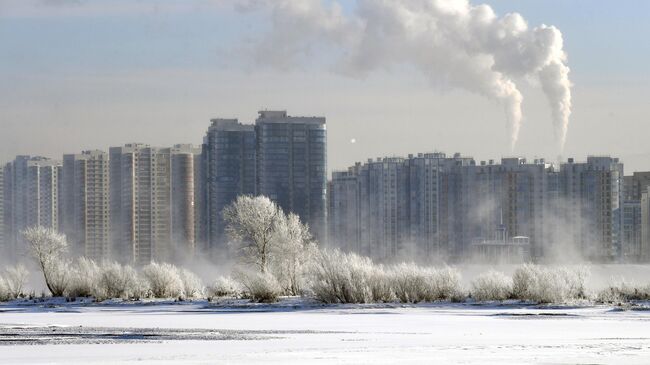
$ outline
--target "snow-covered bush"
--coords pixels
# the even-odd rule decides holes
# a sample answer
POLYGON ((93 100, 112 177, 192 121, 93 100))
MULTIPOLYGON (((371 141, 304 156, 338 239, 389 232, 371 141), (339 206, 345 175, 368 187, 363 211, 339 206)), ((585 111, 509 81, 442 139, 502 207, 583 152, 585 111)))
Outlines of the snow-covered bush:
POLYGON ((460 282, 460 275, 458 271, 449 267, 445 267, 441 269, 430 268, 426 268, 413 264, 403 264, 395 266, 391 269, 391 278, 392 288, 397 298, 402 302, 415 303, 425 301, 449 300, 454 301, 462 299, 462 292, 460 282))
POLYGON ((235 273, 235 278, 242 287, 243 289, 242 295, 247 298, 259 302, 273 302, 277 300, 281 294, 282 289, 276 279, 272 274, 267 272, 263 273, 259 272, 247 272, 239 271, 235 273))
POLYGON ((621 280, 619 283, 610 284, 608 287, 598 292, 596 296, 596 301, 600 303, 610 303, 617 304, 631 302, 629 301, 641 300, 645 301, 650 300, 650 285, 642 286, 632 284, 621 280))
POLYGON ((472 298, 477 301, 500 301, 508 299, 511 295, 512 291, 512 279, 500 272, 494 271, 490 271, 480 275, 471 284, 472 289, 471 292, 472 298))
POLYGON ((395 296, 393 291, 391 273, 386 270, 382 265, 375 265, 372 270, 367 280, 371 295, 371 302, 391 302, 395 300, 395 296))
POLYGON ((203 283, 199 277, 193 273, 186 269, 179 269, 179 275, 182 283, 183 295, 184 297, 189 299, 194 298, 201 298, 204 294, 204 287, 203 283))
POLYGON ((53 297, 60 297, 65 295, 67 289, 70 282, 71 276, 70 270, 71 262, 63 258, 61 262, 60 262, 49 265, 47 269, 48 274, 47 275, 49 284, 47 285, 53 297))
MULTIPOLYGON (((128 298, 134 300, 139 300, 144 298, 148 298, 152 296, 152 292, 150 288, 148 280, 140 275, 136 275, 132 281, 130 282, 128 298)), ((129 267, 126 267, 126 269, 133 269, 129 267)))
POLYGON ((159 264, 154 262, 144 267, 142 273, 147 282, 152 294, 155 298, 177 298, 183 295, 183 284, 177 267, 171 264, 165 263, 159 264))
POLYGON ((1 277, 0 278, 0 301, 7 301, 12 299, 11 295, 9 294, 9 290, 5 281, 6 280, 1 277))
POLYGON ((310 268, 311 282, 311 291, 316 299, 326 303, 363 303, 372 302, 373 296, 369 284, 370 279, 373 274, 374 268, 370 259, 366 257, 362 257, 352 253, 348 255, 335 248, 335 250, 321 250, 315 256, 310 268))
POLYGON ((412 263, 410 264, 402 263, 391 268, 390 272, 392 288, 396 297, 400 302, 407 303, 416 303, 429 300, 432 300, 432 294, 431 285, 433 281, 433 274, 432 270, 420 267, 412 263))
POLYGON ((457 270, 447 267, 438 270, 431 268, 423 268, 413 264, 400 264, 387 269, 380 265, 376 265, 369 258, 360 256, 353 253, 346 254, 338 250, 323 250, 316 254, 311 265, 311 291, 316 299, 326 303, 359 303, 390 302, 397 299, 403 302, 414 302, 444 300, 462 300, 462 292, 460 282, 460 275, 457 270))
POLYGON ((585 296, 584 283, 587 276, 587 271, 583 268, 574 269, 546 267, 530 264, 524 264, 516 269, 513 275, 513 289, 512 294, 515 299, 531 301, 542 303, 561 303, 584 298, 585 296))
POLYGON ((465 298, 462 290, 460 273, 454 268, 446 266, 444 268, 435 270, 433 276, 432 301, 441 300, 456 301, 460 301, 465 298))
POLYGON ((99 300, 118 298, 129 299, 129 298, 138 299, 147 295, 141 293, 138 287, 141 280, 134 269, 129 266, 123 266, 115 262, 109 262, 101 265, 99 271, 97 289, 95 297, 99 300))
POLYGON ((21 264, 20 264, 6 268, 2 274, 2 278, 0 278, 0 286, 5 287, 0 289, 0 299, 4 297, 6 298, 1 300, 15 299, 25 295, 24 290, 28 279, 29 271, 21 264), (5 295, 1 293, 4 289, 5 295))
POLYGON ((66 289, 66 296, 73 298, 97 296, 100 276, 100 268, 93 260, 83 257, 78 259, 70 269, 70 279, 69 284, 66 289))
POLYGON ((39 226, 29 228, 22 232, 25 239, 29 246, 29 251, 41 270, 45 279, 45 283, 53 296, 63 296, 69 283, 69 270, 70 262, 65 257, 68 247, 67 239, 64 235, 51 228, 39 226))
POLYGON ((232 278, 220 276, 215 281, 212 285, 207 288, 207 294, 209 298, 226 297, 238 297, 241 292, 239 286, 232 278))

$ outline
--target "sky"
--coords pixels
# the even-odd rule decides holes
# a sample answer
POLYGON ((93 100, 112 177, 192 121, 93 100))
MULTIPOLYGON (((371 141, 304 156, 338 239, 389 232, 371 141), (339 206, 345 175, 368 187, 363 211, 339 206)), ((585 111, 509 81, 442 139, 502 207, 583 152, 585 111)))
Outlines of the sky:
MULTIPOLYGON (((627 173, 650 169, 650 103, 646 100, 650 92, 650 29, 648 1, 552 0, 536 1, 504 0, 472 1, 472 4, 489 4, 499 16, 518 11, 532 27, 544 24, 556 26, 562 33, 572 85, 572 111, 564 151, 555 145, 549 105, 539 85, 522 83, 523 117, 519 140, 511 151, 503 105, 461 88, 436 88, 411 67, 386 67, 353 78, 332 69, 330 59, 337 58, 337 51, 325 47, 303 63, 282 68, 266 66, 263 54, 250 52, 271 31, 268 11, 242 11, 233 7, 233 0, 0 0, 0 162, 10 161, 17 154, 43 155, 55 158, 89 149, 102 149, 130 142, 142 142, 158 146, 201 142, 212 117, 235 117, 246 123, 253 123, 259 109, 288 110, 289 114, 326 116, 328 125, 328 168, 343 169, 355 162, 383 156, 401 156, 411 153, 441 151, 450 154, 457 152, 482 160, 512 156, 583 159, 588 155, 611 155, 622 158, 627 173)), ((344 14, 354 14, 357 6, 354 0, 339 0, 344 14)))

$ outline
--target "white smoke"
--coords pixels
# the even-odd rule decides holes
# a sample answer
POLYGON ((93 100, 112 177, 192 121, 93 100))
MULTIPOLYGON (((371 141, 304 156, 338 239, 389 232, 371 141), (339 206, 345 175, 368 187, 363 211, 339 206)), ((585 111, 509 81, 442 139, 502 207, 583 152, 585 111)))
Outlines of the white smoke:
POLYGON ((551 107, 554 127, 560 150, 564 146, 571 108, 571 93, 561 32, 556 27, 543 25, 531 29, 521 15, 514 12, 498 18, 489 5, 472 5, 466 0, 357 0, 354 14, 346 14, 337 1, 306 0, 234 0, 239 9, 248 11, 262 9, 270 10, 273 31, 258 46, 259 62, 288 69, 302 57, 308 57, 315 47, 337 47, 342 57, 336 66, 340 71, 354 76, 363 75, 375 69, 407 64, 416 67, 437 87, 459 88, 482 95, 499 102, 504 106, 510 130, 512 148, 517 141, 522 120, 522 95, 517 86, 517 80, 535 79, 539 81, 551 107))

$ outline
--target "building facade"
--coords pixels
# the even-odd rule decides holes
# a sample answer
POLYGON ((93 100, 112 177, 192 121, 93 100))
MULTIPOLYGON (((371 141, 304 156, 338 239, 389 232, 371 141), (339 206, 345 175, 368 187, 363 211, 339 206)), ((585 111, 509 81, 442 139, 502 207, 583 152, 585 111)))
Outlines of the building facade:
POLYGON ((110 219, 109 154, 102 151, 94 151, 85 151, 80 154, 69 154, 63 156, 62 196, 61 198, 62 210, 61 226, 76 254, 83 255, 96 261, 111 260, 110 219))
MULTIPOLYGON (((197 184, 195 180, 200 179, 201 174, 200 167, 200 160, 201 148, 186 144, 177 144, 170 151, 171 173, 172 244, 174 251, 174 256, 178 258, 189 258, 195 256, 197 243, 197 231, 203 228, 195 223, 200 220, 200 211, 196 206, 201 194, 196 192, 197 184)), ((197 188, 201 189, 200 184, 197 188)))
MULTIPOLYGON (((541 158, 530 162, 522 158, 504 158, 498 164, 491 160, 477 163, 472 159, 456 155, 447 158, 442 152, 400 158, 384 158, 357 164, 346 171, 333 173, 329 194, 330 243, 382 260, 406 257, 459 261, 468 258, 473 243, 495 241, 495 227, 499 227, 502 242, 526 242, 526 255, 534 260, 569 258, 571 254, 600 261, 608 261, 622 256, 620 241, 624 234, 623 205, 623 166, 615 158, 589 157, 586 163, 576 164, 571 160, 559 170, 541 158)), ((640 214, 640 205, 636 205, 629 214, 640 214)), ((638 219, 633 225, 634 230, 641 226, 638 219)))
POLYGON ((224 254, 227 240, 225 234, 225 225, 222 214, 224 208, 231 204, 240 195, 255 195, 257 191, 256 166, 256 136, 254 126, 241 124, 235 119, 213 119, 204 139, 203 155, 204 192, 205 196, 202 210, 205 217, 206 243, 209 251, 224 254))
POLYGON ((22 232, 29 227, 42 226, 56 229, 60 229, 61 208, 59 201, 61 185, 62 167, 61 162, 42 157, 17 156, 13 161, 5 165, 3 175, 3 206, 4 236, 5 246, 10 254, 21 253, 25 250, 22 232))
POLYGON ((173 249, 172 245, 171 172, 171 148, 157 148, 141 144, 128 144, 122 147, 111 147, 110 154, 111 222, 114 257, 123 262, 131 262, 137 265, 145 265, 153 261, 169 261, 172 257, 173 249))
POLYGON ((336 212, 336 214, 328 217, 329 230, 328 235, 328 241, 329 245, 340 248, 348 252, 362 252, 360 241, 361 228, 359 203, 360 205, 358 170, 360 163, 346 171, 333 172, 332 179, 328 185, 328 200, 329 212, 336 212))
POLYGON ((298 215, 304 223, 308 224, 315 237, 321 241, 325 241, 327 229, 327 177, 326 120, 322 117, 300 117, 288 116, 286 111, 260 111, 255 124, 257 149, 257 194, 268 196, 286 212, 292 212, 298 215))
POLYGON ((565 205, 561 211, 561 218, 565 223, 570 240, 576 244, 578 249, 585 258, 601 261, 610 261, 621 256, 621 232, 623 216, 623 165, 616 158, 591 156, 583 163, 575 163, 572 158, 560 166, 559 180, 561 195, 565 205))

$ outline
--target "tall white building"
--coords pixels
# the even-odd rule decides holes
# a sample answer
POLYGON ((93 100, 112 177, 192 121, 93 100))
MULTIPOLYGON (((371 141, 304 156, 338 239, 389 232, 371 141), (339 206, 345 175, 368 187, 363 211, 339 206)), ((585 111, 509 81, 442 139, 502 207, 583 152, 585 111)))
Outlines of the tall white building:
POLYGON ((360 239, 360 233, 361 229, 360 222, 359 205, 360 203, 358 170, 361 165, 358 163, 347 171, 336 171, 332 173, 332 179, 328 185, 328 200, 329 212, 336 212, 336 214, 330 215, 328 222, 329 227, 328 238, 328 243, 333 246, 338 247, 349 252, 361 252, 360 239))
POLYGON ((171 199, 172 221, 172 241, 175 257, 190 257, 195 254, 197 246, 197 236, 200 241, 203 227, 196 222, 201 222, 201 210, 197 204, 201 199, 201 193, 202 185, 196 182, 201 178, 201 148, 186 144, 178 144, 171 149, 171 199))
POLYGON ((110 221, 109 210, 110 206, 109 173, 109 156, 106 152, 94 150, 96 151, 85 151, 80 154, 72 154, 64 155, 63 162, 62 195, 61 199, 62 211, 61 226, 69 241, 73 245, 75 253, 100 261, 110 259, 110 221))
POLYGON ((111 221, 114 258, 124 262, 131 262, 137 265, 145 265, 153 261, 167 261, 171 258, 172 248, 171 236, 172 222, 171 195, 171 171, 170 148, 156 148, 141 144, 128 144, 122 147, 110 147, 110 161, 111 221))
POLYGON ((650 262, 650 191, 646 189, 641 194, 640 202, 641 226, 641 237, 639 245, 638 256, 638 261, 645 262, 650 262))
POLYGON ((5 245, 11 253, 18 253, 24 250, 23 244, 22 233, 27 227, 42 226, 60 229, 60 206, 59 201, 61 182, 60 182, 62 166, 60 162, 41 157, 18 156, 4 167, 3 184, 4 237, 5 245))
POLYGON ((176 145, 171 148, 158 148, 136 143, 110 149, 110 211, 112 248, 116 259, 141 265, 145 265, 153 261, 167 261, 189 257, 195 254, 198 230, 200 238, 204 227, 200 224, 201 210, 196 203, 201 199, 202 184, 196 180, 201 178, 201 149, 190 145, 176 145))
POLYGON ((571 242, 575 242, 584 257, 596 260, 611 260, 621 255, 621 234, 623 214, 623 164, 619 162, 617 158, 605 157, 588 157, 587 162, 581 163, 576 163, 571 159, 561 165, 559 180, 561 196, 565 205, 561 211, 565 229, 569 236, 571 242))

